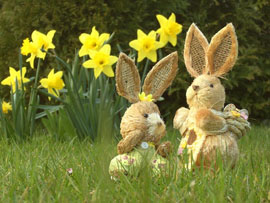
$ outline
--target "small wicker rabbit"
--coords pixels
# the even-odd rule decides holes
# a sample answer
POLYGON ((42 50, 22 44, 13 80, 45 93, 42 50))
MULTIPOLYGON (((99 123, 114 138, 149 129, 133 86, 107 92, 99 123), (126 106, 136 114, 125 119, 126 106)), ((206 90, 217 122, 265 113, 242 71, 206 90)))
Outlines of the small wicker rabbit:
POLYGON ((189 155, 189 161, 188 168, 191 168, 194 164, 198 166, 204 165, 208 169, 211 165, 216 166, 217 157, 217 153, 219 153, 225 165, 234 166, 239 156, 239 151, 237 143, 237 139, 246 134, 246 130, 250 128, 249 124, 247 120, 248 114, 247 110, 239 110, 241 113, 237 111, 236 107, 232 104, 227 106, 223 111, 225 100, 225 90, 218 78, 231 70, 237 58, 238 50, 237 38, 232 24, 230 23, 214 35, 209 46, 207 40, 199 29, 193 23, 189 29, 185 40, 184 57, 186 67, 191 76, 195 77, 193 82, 186 92, 186 96, 189 109, 182 107, 177 110, 174 120, 174 128, 178 129, 183 136, 179 148, 178 154, 182 154, 185 149, 189 155))
MULTIPOLYGON (((119 173, 131 175, 136 175, 139 173, 142 166, 142 162, 145 162, 151 166, 155 174, 160 172, 162 168, 164 168, 167 162, 165 158, 171 150, 171 143, 167 142, 160 144, 160 140, 166 133, 166 128, 162 119, 157 105, 151 101, 140 101, 139 96, 141 87, 140 84, 140 77, 137 68, 134 63, 129 57, 122 53, 121 53, 118 60, 116 70, 116 85, 118 94, 126 98, 129 102, 133 103, 126 111, 122 119, 120 126, 123 139, 118 144, 117 149, 119 155, 112 159, 109 168, 109 173, 114 177, 118 177, 119 173)), ((157 100, 170 85, 175 77, 177 72, 178 62, 178 57, 177 52, 174 52, 157 63, 148 74, 145 79, 143 87, 143 92, 147 95, 152 95, 153 101, 157 100)))

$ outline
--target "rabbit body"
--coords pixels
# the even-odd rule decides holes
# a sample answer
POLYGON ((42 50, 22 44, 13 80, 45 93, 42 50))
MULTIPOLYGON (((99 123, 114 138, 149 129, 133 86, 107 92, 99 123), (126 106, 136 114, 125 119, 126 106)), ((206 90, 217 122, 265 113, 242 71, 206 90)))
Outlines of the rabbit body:
POLYGON ((233 166, 238 159, 239 153, 237 142, 233 133, 229 132, 226 120, 222 117, 216 114, 216 112, 220 112, 224 106, 225 98, 225 93, 224 88, 221 84, 219 79, 213 76, 207 75, 201 75, 196 78, 187 90, 186 96, 190 109, 184 108, 180 108, 176 113, 174 120, 174 126, 179 129, 184 137, 180 144, 180 152, 184 150, 185 147, 189 148, 190 152, 193 157, 189 161, 189 167, 190 169, 193 160, 197 166, 200 166, 203 158, 203 165, 207 168, 216 163, 217 151, 224 160, 225 164, 233 166))
MULTIPOLYGON (((137 68, 132 60, 124 54, 121 53, 118 60, 116 70, 116 85, 118 94, 129 100, 132 104, 126 111, 121 121, 120 128, 120 132, 122 136, 122 140, 118 143, 117 148, 118 155, 112 159, 109 168, 109 172, 112 177, 118 177, 120 173, 128 175, 138 175, 146 163, 151 168, 155 175, 159 175, 161 171, 166 169, 167 161, 166 157, 171 152, 171 143, 169 142, 160 143, 161 138, 165 136, 166 132, 166 128, 164 123, 160 116, 160 113, 157 105, 152 101, 140 101, 139 96, 141 86, 140 85, 140 79, 137 68)), ((148 95, 152 95, 154 101, 158 99, 168 87, 176 75, 178 63, 178 57, 176 52, 174 52, 157 63, 146 76, 143 87, 143 92, 148 95)))
POLYGON ((231 70, 237 58, 237 39, 235 34, 233 25, 229 24, 218 32, 212 39, 209 45, 207 40, 195 24, 191 24, 185 42, 184 57, 187 70, 195 78, 193 82, 186 92, 186 99, 190 109, 182 107, 177 110, 174 120, 174 128, 178 129, 183 137, 179 147, 178 154, 182 154, 186 149, 189 156, 189 161, 188 168, 191 168, 194 164, 198 166, 202 165, 207 168, 211 166, 216 166, 218 157, 220 156, 225 166, 233 167, 238 159, 239 155, 239 151, 237 143, 237 138, 245 134, 247 128, 249 128, 249 123, 243 118, 237 114, 233 114, 233 111, 223 112, 225 100, 225 92, 224 88, 220 82, 219 77, 231 70))
POLYGON ((132 106, 128 108, 123 117, 120 126, 123 139, 119 142, 117 147, 119 155, 113 158, 111 162, 109 170, 111 175, 117 177, 121 171, 121 173, 136 176, 146 164, 150 164, 154 174, 159 174, 162 169, 166 167, 167 161, 165 158, 171 150, 171 142, 165 142, 160 145, 160 140, 166 133, 166 128, 164 123, 160 116, 159 110, 156 104, 152 102, 145 101, 141 101, 131 105, 132 106))
MULTIPOLYGON (((139 143, 144 142, 151 142, 158 148, 160 140, 166 133, 166 129, 165 125, 163 121, 160 117, 160 113, 157 105, 152 102, 145 101, 141 101, 131 105, 132 106, 128 108, 123 117, 120 126, 121 130, 121 134, 123 138, 118 145, 118 153, 121 154, 129 152, 139 143)), ((161 152, 164 150, 160 150, 161 155, 166 156, 161 152)))

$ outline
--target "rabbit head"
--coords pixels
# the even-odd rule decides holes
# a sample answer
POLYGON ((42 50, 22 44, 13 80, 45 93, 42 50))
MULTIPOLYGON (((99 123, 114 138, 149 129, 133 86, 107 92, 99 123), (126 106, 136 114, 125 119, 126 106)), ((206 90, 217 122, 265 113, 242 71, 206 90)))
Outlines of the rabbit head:
POLYGON ((187 102, 190 108, 211 108, 216 110, 220 110, 224 107, 225 99, 225 91, 218 77, 220 77, 231 70, 237 58, 238 52, 238 47, 237 38, 232 23, 228 24, 212 37, 210 44, 202 33, 193 22, 188 31, 185 40, 184 57, 186 67, 191 76, 196 78, 187 90, 186 94, 187 102))
POLYGON ((126 98, 132 104, 127 110, 122 118, 120 126, 123 139, 133 135, 133 132, 140 132, 142 136, 142 140, 135 140, 138 141, 142 141, 158 143, 161 138, 165 135, 165 126, 163 120, 161 119, 159 110, 157 105, 153 102, 157 100, 171 84, 177 73, 178 61, 177 51, 160 60, 147 75, 142 88, 144 93, 147 95, 151 94, 154 101, 140 101, 139 94, 141 89, 140 78, 137 68, 133 60, 123 53, 120 54, 116 68, 116 85, 118 94, 126 98))

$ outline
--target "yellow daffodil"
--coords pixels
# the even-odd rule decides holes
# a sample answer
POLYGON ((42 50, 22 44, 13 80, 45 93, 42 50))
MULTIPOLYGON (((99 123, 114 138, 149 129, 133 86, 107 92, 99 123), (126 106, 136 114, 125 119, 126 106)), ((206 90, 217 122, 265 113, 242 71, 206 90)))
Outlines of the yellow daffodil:
POLYGON ((158 34, 160 34, 160 40, 164 47, 169 41, 174 47, 177 43, 177 35, 181 33, 182 29, 182 25, 177 23, 176 20, 175 14, 173 12, 169 18, 170 19, 167 19, 163 16, 162 15, 158 15, 156 16, 158 21, 160 25, 160 27, 157 31, 158 34))
MULTIPOLYGON (((59 90, 63 89, 63 88, 65 85, 63 80, 62 79, 63 71, 59 71, 55 73, 54 74, 54 69, 52 69, 49 74, 47 78, 44 78, 40 80, 41 86, 47 89, 48 89, 48 93, 49 93, 57 97, 59 97, 59 90)), ((51 99, 49 96, 49 100, 51 99)))
POLYGON ((142 61, 145 57, 149 59, 153 62, 156 62, 157 60, 157 55, 156 50, 160 48, 161 48, 162 44, 160 42, 156 41, 156 32, 154 31, 152 31, 147 35, 142 31, 139 29, 137 31, 137 39, 130 42, 129 45, 131 47, 138 51, 138 62, 142 61))
POLYGON ((234 117, 240 117, 241 115, 238 111, 234 110, 232 111, 231 112, 234 117))
POLYGON ((56 31, 54 30, 49 31, 46 35, 40 32, 35 30, 32 34, 32 37, 31 35, 33 42, 35 42, 38 46, 39 47, 43 49, 43 50, 48 51, 48 49, 54 49, 55 47, 55 46, 52 42, 52 40, 56 31))
POLYGON ((110 35, 107 33, 102 33, 100 36, 99 33, 94 26, 92 29, 92 30, 91 34, 83 33, 79 36, 79 39, 82 44, 83 44, 80 50, 79 51, 79 55, 80 57, 86 55, 87 55, 93 50, 98 51, 102 46, 106 40, 108 40, 110 35))
POLYGON ((24 55, 32 54, 31 55, 27 60, 27 62, 31 62, 30 63, 31 68, 34 68, 34 60, 36 57, 44 60, 46 55, 46 51, 48 51, 48 49, 54 49, 55 47, 53 43, 52 44, 52 40, 56 31, 54 30, 49 31, 46 35, 40 32, 35 30, 31 35, 32 41, 30 42, 29 38, 26 38, 23 42, 23 44, 21 48, 21 53, 24 55))
POLYGON ((10 111, 12 110, 12 107, 10 103, 8 102, 3 101, 2 104, 2 112, 5 114, 9 113, 7 112, 10 111))
POLYGON ((13 94, 15 92, 16 88, 16 80, 18 84, 18 85, 19 90, 22 86, 22 83, 30 82, 28 78, 25 78, 26 68, 27 67, 23 67, 22 69, 22 73, 21 74, 19 69, 17 72, 14 68, 10 67, 9 66, 9 71, 10 75, 1 82, 2 85, 7 85, 12 87, 13 94))
POLYGON ((152 96, 152 94, 150 94, 146 96, 144 92, 143 92, 139 94, 139 97, 140 101, 149 101, 149 102, 153 101, 152 96))
POLYGON ((185 147, 186 149, 187 143, 186 141, 185 141, 183 142, 181 142, 180 147, 184 149, 185 147))
POLYGON ((110 54, 111 48, 109 44, 105 44, 99 51, 90 51, 90 55, 89 53, 91 59, 83 63, 83 66, 86 68, 93 68, 94 70, 94 74, 95 78, 98 78, 102 71, 106 76, 110 77, 114 77, 114 73, 112 69, 112 65, 116 62, 118 58, 115 56, 111 56, 110 54))

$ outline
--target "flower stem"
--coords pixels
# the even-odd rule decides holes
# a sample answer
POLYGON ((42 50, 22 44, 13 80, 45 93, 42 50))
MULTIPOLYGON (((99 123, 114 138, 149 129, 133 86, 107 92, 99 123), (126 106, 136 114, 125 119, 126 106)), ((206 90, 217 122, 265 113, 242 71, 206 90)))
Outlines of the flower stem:
POLYGON ((41 61, 39 57, 38 62, 36 74, 34 86, 34 89, 37 90, 37 86, 38 80, 40 69, 40 61, 41 61))
POLYGON ((28 108, 28 123, 30 126, 30 136, 32 136, 34 131, 35 118, 36 112, 37 107, 36 106, 37 100, 38 102, 37 95, 37 88, 39 75, 40 69, 40 59, 38 59, 37 71, 36 72, 35 81, 33 90, 31 91, 30 102, 28 108))
POLYGON ((144 83, 144 79, 145 79, 148 68, 149 64, 149 61, 150 63, 149 59, 147 59, 144 67, 142 78, 142 85, 144 83))

